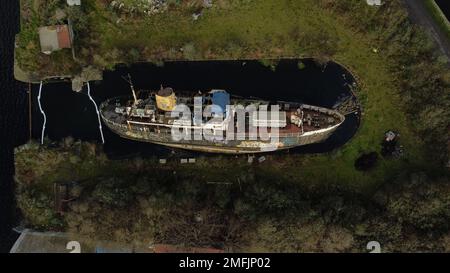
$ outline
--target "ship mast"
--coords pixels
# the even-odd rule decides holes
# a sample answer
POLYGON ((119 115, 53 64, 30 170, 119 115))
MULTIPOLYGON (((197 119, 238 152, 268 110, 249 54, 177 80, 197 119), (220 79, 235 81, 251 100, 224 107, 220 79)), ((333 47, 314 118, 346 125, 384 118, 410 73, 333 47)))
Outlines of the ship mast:
POLYGON ((132 93, 134 101, 133 105, 136 105, 137 103, 137 98, 133 83, 132 84, 131 76, 132 75, 128 74, 128 78, 122 77, 122 78, 130 84, 130 86, 132 93))

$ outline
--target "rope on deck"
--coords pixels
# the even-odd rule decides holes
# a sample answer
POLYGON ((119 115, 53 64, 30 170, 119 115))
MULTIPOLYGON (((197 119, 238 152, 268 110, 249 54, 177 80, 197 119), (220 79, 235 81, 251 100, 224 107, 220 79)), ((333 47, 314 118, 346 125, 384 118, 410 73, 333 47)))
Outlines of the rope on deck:
POLYGON ((91 98, 90 91, 90 85, 88 81, 87 83, 88 91, 88 95, 93 104, 94 104, 98 118, 99 128, 100 133, 102 142, 104 144, 105 142, 103 133, 102 128, 100 116, 100 112, 99 111, 96 103, 92 97, 91 98))
POLYGON ((41 144, 45 143, 44 142, 44 137, 46 125, 46 119, 47 121, 46 115, 41 105, 40 98, 41 100, 41 93, 43 85, 43 83, 41 80, 40 84, 38 98, 38 103, 40 111, 43 116, 44 120, 42 128, 41 139, 41 144))

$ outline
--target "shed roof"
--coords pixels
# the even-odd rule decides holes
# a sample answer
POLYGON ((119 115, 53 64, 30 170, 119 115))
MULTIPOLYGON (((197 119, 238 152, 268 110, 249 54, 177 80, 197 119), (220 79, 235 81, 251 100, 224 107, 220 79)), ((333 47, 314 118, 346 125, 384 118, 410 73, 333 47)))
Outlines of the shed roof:
POLYGON ((47 26, 39 28, 39 34, 41 47, 41 51, 44 53, 49 54, 54 51, 59 50, 65 48, 71 48, 71 36, 70 31, 68 25, 56 25, 54 26, 47 26))
MULTIPOLYGON (((79 242, 82 253, 130 253, 134 252, 141 253, 223 253, 224 250, 212 248, 182 247, 182 246, 163 244, 157 244, 150 247, 142 245, 138 245, 122 244, 117 242, 99 241, 91 240, 83 241, 81 237, 79 242)), ((26 229, 21 232, 21 234, 10 251, 10 253, 69 253, 72 248, 67 249, 67 244, 74 239, 79 240, 71 237, 79 237, 76 235, 70 235, 66 233, 46 232, 39 232, 27 229, 26 229)))

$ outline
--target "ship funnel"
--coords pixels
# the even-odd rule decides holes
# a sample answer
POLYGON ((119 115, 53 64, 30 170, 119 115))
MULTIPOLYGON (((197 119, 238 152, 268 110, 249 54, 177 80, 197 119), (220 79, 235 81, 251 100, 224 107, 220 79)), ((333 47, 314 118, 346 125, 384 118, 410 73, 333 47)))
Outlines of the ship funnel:
POLYGON ((162 110, 163 111, 171 111, 175 108, 176 104, 176 97, 174 92, 172 88, 164 88, 159 91, 156 95, 156 102, 158 109, 162 110))

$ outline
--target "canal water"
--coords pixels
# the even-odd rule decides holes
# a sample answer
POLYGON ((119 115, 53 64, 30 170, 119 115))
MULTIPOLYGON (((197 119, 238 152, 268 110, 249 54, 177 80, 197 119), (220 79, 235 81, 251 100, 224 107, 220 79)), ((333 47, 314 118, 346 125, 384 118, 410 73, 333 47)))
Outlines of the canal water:
POLYGON ((450 1, 448 0, 435 0, 437 4, 443 12, 447 18, 449 21, 450 19, 450 1))
POLYGON ((17 234, 13 233, 11 229, 15 223, 14 184, 13 176, 14 174, 14 156, 13 151, 14 147, 25 142, 26 114, 26 107, 27 103, 25 90, 22 85, 15 81, 13 76, 14 56, 14 37, 18 30, 19 22, 19 1, 1 1, 0 6, 0 56, 1 60, 0 65, 0 252, 8 252, 13 242, 17 238, 17 234))
MULTIPOLYGON (((123 78, 130 74, 136 89, 149 90, 158 90, 161 85, 181 91, 201 91, 206 92, 212 89, 224 89, 235 95, 246 97, 256 97, 269 100, 278 100, 299 102, 331 108, 336 102, 340 96, 351 94, 350 86, 354 81, 352 75, 337 63, 330 63, 324 66, 318 64, 311 59, 295 60, 280 60, 276 66, 268 67, 257 61, 209 61, 187 62, 169 62, 161 66, 145 63, 136 64, 129 67, 120 65, 115 71, 105 72, 103 81, 91 83, 91 94, 98 104, 111 97, 127 95, 131 96, 130 86, 123 78)), ((81 93, 72 92, 70 83, 49 83, 44 85, 41 97, 41 104, 47 116, 46 136, 56 141, 68 136, 72 136, 77 139, 92 141, 100 141, 100 137, 95 109, 88 97, 86 86, 81 93)), ((120 158, 139 154, 144 156, 173 154, 173 150, 148 143, 132 141, 121 138, 103 126, 105 137, 105 151, 112 158, 116 157, 120 158)), ((359 115, 349 115, 343 125, 326 142, 290 149, 290 153, 320 153, 332 151, 347 142, 355 133, 359 125, 359 115)), ((40 137, 43 118, 39 111, 37 103, 38 86, 33 87, 33 134, 36 139, 40 137)), ((175 150, 177 155, 195 154, 185 151, 175 150)))

